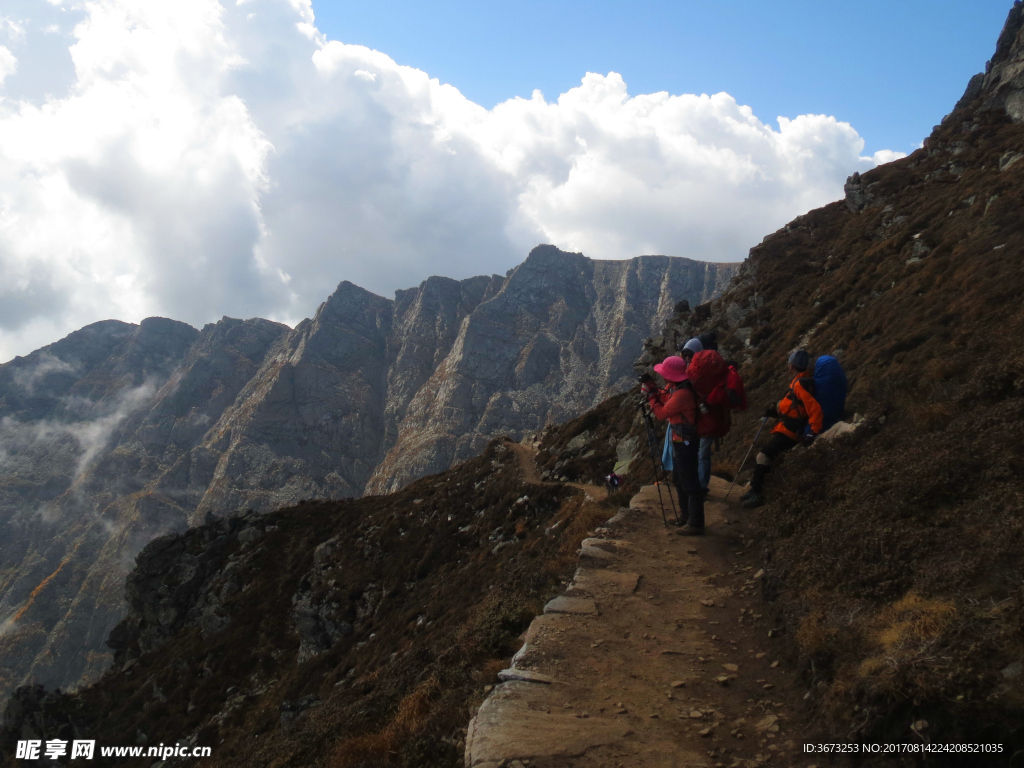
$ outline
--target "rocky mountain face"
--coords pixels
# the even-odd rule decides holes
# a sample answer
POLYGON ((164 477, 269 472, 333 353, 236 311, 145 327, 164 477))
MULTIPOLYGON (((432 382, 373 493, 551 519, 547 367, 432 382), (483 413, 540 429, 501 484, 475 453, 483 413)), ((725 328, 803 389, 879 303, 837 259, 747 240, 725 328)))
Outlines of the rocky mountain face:
POLYGON ((304 499, 333 499, 392 491, 479 453, 494 435, 517 436, 582 412, 631 384, 632 364, 644 339, 663 324, 681 300, 701 304, 721 292, 738 267, 657 256, 603 263, 541 245, 510 275, 453 280, 436 276, 388 301, 344 281, 313 317, 292 329, 269 321, 224 319, 199 331, 178 322, 153 317, 136 326, 115 321, 99 322, 0 368, 0 521, 4 535, 0 564, 0 696, 25 680, 66 687, 96 677, 111 660, 103 641, 124 611, 123 582, 134 556, 152 538, 249 509, 264 513, 304 499))
MULTIPOLYGON (((642 257, 626 261, 593 261, 578 254, 567 254, 550 247, 540 247, 498 287, 493 283, 484 289, 494 291, 493 299, 481 302, 474 311, 437 326, 426 340, 406 333, 388 378, 389 401, 385 409, 385 435, 382 460, 367 483, 367 492, 379 493, 393 490, 420 476, 446 468, 454 462, 476 455, 493 436, 505 433, 516 437, 577 415, 632 384, 632 365, 644 339, 660 328, 682 299, 697 305, 720 294, 739 265, 698 263, 665 257, 642 257)), ((431 307, 424 307, 429 280, 415 300, 409 297, 410 326, 423 328, 422 318, 440 315, 431 307)))

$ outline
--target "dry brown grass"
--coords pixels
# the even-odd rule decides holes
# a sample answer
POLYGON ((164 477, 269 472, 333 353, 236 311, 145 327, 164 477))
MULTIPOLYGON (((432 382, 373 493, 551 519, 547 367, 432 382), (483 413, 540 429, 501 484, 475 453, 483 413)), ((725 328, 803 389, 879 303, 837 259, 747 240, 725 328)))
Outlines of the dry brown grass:
POLYGON ((436 695, 440 688, 440 682, 436 675, 431 675, 428 679, 419 684, 414 691, 403 698, 399 704, 394 716, 383 729, 375 733, 344 740, 336 748, 330 762, 331 768, 351 768, 371 761, 378 762, 385 761, 397 754, 400 748, 410 737, 419 733, 423 730, 430 712, 431 699, 436 695))
POLYGON ((815 656, 827 652, 838 633, 838 628, 832 625, 827 619, 824 610, 816 607, 801 619, 797 631, 796 638, 802 653, 809 657, 815 656))
POLYGON ((879 615, 875 639, 888 654, 896 654, 936 641, 957 615, 957 609, 949 599, 926 599, 911 591, 899 600, 883 609, 879 615))
POLYGON ((917 429, 924 431, 931 431, 943 428, 951 422, 957 413, 955 407, 952 403, 944 402, 922 402, 912 404, 907 408, 910 420, 917 429))
POLYGON ((943 637, 959 614, 955 606, 949 599, 926 599, 912 591, 899 600, 884 607, 873 620, 870 635, 871 655, 864 659, 856 669, 856 680, 875 694, 897 699, 908 696, 919 695, 932 688, 932 678, 938 668, 947 666, 950 660, 943 650, 943 637))

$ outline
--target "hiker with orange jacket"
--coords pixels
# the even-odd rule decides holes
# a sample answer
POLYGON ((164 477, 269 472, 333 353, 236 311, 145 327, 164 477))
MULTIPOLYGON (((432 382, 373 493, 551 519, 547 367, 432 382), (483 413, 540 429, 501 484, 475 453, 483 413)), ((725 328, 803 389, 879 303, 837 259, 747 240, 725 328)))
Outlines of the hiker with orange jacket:
POLYGON ((677 489, 681 507, 685 508, 687 515, 687 524, 677 530, 677 534, 687 536, 702 535, 704 531, 704 496, 698 476, 698 398, 688 380, 686 359, 672 355, 653 368, 670 385, 663 391, 658 389, 650 379, 645 380, 641 388, 653 413, 659 420, 668 421, 671 426, 673 457, 673 482, 677 489))
POLYGON ((741 499, 743 508, 753 508, 763 506, 763 489, 765 478, 780 455, 796 446, 803 440, 811 441, 823 429, 823 412, 815 397, 815 383, 812 375, 808 370, 810 362, 809 354, 804 350, 796 350, 789 356, 789 367, 793 377, 786 395, 775 405, 766 410, 765 417, 779 419, 768 439, 756 457, 756 464, 749 491, 741 499), (810 433, 805 438, 805 431, 809 425, 810 433))

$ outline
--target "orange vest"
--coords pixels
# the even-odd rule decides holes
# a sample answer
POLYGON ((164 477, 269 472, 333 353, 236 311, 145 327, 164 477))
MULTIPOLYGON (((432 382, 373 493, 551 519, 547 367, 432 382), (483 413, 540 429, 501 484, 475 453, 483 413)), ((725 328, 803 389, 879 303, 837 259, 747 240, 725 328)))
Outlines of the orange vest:
POLYGON ((778 404, 779 420, 772 433, 781 433, 794 440, 801 440, 806 427, 809 423, 813 434, 819 434, 823 427, 823 413, 820 406, 814 396, 815 388, 813 377, 808 371, 797 375, 792 381, 787 393, 778 404))

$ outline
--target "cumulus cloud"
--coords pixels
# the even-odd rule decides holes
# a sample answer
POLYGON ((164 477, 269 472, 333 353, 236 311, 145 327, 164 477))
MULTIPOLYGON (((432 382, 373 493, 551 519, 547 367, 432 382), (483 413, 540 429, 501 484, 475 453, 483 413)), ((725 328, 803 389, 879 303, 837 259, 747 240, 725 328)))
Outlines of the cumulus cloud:
POLYGON ((631 95, 619 74, 586 74, 578 87, 550 101, 538 92, 485 109, 420 70, 400 65, 382 52, 326 39, 316 28, 310 0, 99 0, 47 3, 14 0, 0 59, 0 193, 0 359, 38 347, 88 322, 111 317, 133 321, 156 313, 199 324, 226 314, 299 321, 344 278, 385 295, 437 273, 457 277, 506 271, 539 241, 602 258, 664 253, 708 260, 740 260, 751 245, 799 213, 838 198, 846 175, 897 157, 895 152, 862 157, 864 142, 850 125, 826 116, 804 115, 769 125, 727 95, 631 95))

